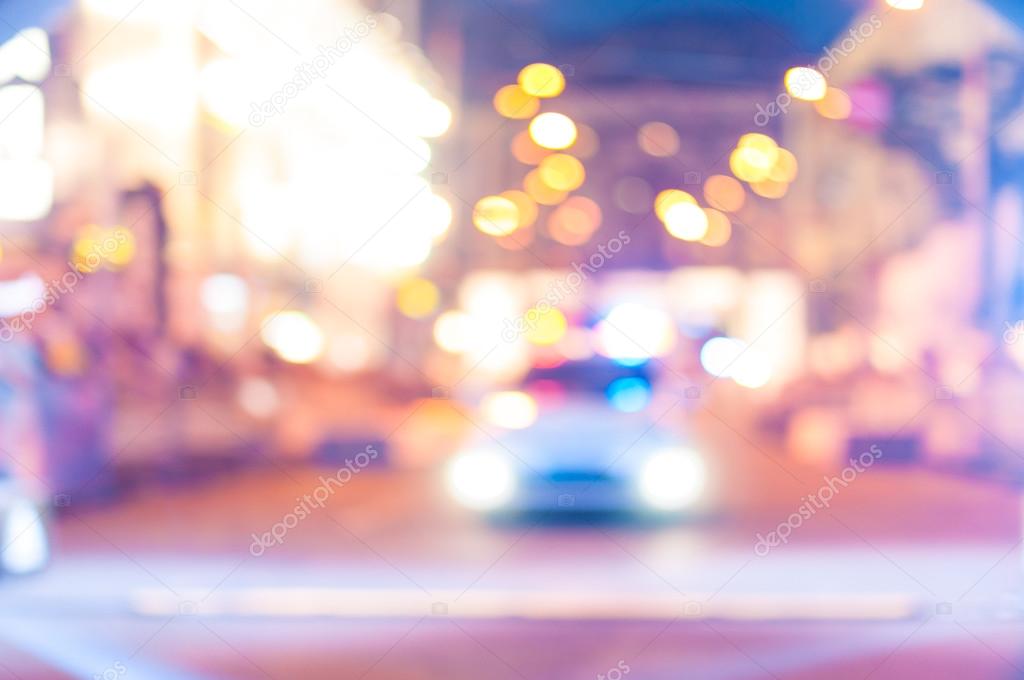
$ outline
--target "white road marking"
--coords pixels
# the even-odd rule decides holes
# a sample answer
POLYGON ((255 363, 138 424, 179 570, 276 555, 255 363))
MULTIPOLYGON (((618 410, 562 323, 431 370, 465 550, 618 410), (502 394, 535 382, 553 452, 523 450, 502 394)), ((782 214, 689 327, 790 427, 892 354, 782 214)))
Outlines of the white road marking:
MULTIPOLYGON (((460 597, 460 590, 436 591, 433 600, 413 589, 270 588, 221 589, 197 605, 193 615, 201 617, 298 618, 307 617, 366 618, 420 618, 425 614, 470 619, 587 620, 670 620, 677 619, 747 621, 877 621, 913 619, 924 614, 928 604, 916 595, 886 593, 781 595, 775 594, 711 595, 707 593, 685 596, 679 594, 590 591, 530 592, 514 590, 474 590, 460 597)), ((182 600, 199 602, 210 590, 196 589, 181 592, 181 601, 162 589, 148 588, 132 591, 129 607, 132 613, 149 617, 164 617, 179 614, 182 600)))

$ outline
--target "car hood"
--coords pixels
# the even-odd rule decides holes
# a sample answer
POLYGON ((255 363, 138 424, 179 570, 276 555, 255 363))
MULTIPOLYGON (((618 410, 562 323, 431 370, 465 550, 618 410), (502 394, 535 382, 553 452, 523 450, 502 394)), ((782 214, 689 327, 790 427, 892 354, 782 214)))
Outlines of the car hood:
POLYGON ((619 475, 629 473, 641 464, 644 459, 654 451, 679 444, 681 438, 656 424, 649 415, 642 413, 625 413, 611 408, 605 401, 577 401, 540 413, 536 422, 526 429, 490 431, 494 438, 479 439, 477 445, 496 445, 537 472, 549 473, 566 472, 619 475))

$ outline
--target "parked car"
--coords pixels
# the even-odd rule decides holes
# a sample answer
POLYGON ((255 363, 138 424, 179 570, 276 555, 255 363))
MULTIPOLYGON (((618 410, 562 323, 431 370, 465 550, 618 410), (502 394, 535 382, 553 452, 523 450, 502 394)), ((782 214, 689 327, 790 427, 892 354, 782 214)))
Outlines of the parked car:
POLYGON ((44 517, 29 490, 28 482, 38 482, 42 488, 46 468, 43 433, 35 399, 40 361, 34 345, 26 338, 19 336, 0 343, 0 573, 19 574, 35 571, 43 567, 49 559, 49 539, 44 517), (23 475, 21 481, 14 476, 15 471, 23 475))
POLYGON ((46 521, 36 502, 10 477, 0 473, 0 573, 11 574, 25 574, 41 570, 49 561, 50 543, 46 521))

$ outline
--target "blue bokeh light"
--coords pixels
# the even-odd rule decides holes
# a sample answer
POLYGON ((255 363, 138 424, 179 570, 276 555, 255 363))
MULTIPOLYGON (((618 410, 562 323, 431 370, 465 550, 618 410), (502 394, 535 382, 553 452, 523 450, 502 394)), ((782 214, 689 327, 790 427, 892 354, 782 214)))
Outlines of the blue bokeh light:
POLYGON ((618 378, 608 385, 606 394, 613 407, 621 411, 631 413, 641 411, 649 403, 651 395, 651 386, 645 379, 637 377, 618 378))

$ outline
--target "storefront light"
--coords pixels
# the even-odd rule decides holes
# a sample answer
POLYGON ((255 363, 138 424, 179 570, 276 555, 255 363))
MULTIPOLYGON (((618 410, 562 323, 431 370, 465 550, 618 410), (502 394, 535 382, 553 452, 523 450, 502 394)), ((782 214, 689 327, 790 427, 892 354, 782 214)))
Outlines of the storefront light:
POLYGON ((17 78, 31 82, 41 82, 48 74, 51 67, 51 58, 47 33, 41 28, 31 27, 20 31, 0 47, 0 82, 7 82, 17 78))
POLYGON ((50 213, 53 203, 54 176, 52 167, 44 160, 0 160, 0 220, 25 221, 34 221, 44 218, 50 213))
POLYGON ((305 313, 297 310, 286 310, 271 316, 263 321, 261 336, 265 343, 284 361, 297 364, 308 364, 318 359, 323 353, 326 342, 325 335, 319 326, 305 313))

